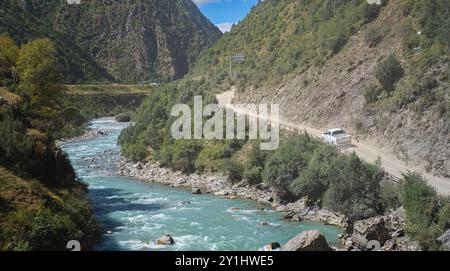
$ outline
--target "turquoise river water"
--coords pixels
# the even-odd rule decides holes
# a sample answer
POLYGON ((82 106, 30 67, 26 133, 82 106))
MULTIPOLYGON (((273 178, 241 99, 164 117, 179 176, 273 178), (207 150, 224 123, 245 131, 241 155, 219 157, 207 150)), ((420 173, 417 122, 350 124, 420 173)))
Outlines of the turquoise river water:
POLYGON ((93 120, 90 127, 107 132, 105 136, 97 138, 64 144, 63 148, 68 154, 79 177, 89 185, 89 196, 95 211, 96 216, 102 225, 103 234, 101 242, 96 246, 96 250, 222 250, 230 251, 237 250, 256 250, 271 242, 278 242, 282 244, 303 231, 313 229, 319 229, 330 243, 336 243, 341 229, 316 223, 300 222, 286 222, 282 220, 282 215, 254 202, 245 200, 231 200, 209 195, 193 195, 187 190, 144 183, 134 179, 115 176, 114 164, 120 157, 120 148, 117 144, 117 139, 122 129, 126 127, 127 123, 118 123, 109 118, 93 120), (172 235, 176 243, 171 246, 157 246, 154 241, 164 234, 172 235), (260 221, 268 221, 269 225, 261 226, 260 221), (237 207, 240 211, 232 211, 237 207))

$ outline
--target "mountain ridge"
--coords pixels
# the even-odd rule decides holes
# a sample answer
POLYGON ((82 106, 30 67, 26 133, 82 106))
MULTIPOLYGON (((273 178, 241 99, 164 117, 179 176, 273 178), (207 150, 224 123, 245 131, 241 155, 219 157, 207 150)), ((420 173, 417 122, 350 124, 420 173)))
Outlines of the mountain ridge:
POLYGON ((202 50, 210 46, 221 36, 221 32, 205 17, 200 12, 195 4, 190 0, 180 0, 158 1, 154 0, 136 1, 113 1, 95 0, 84 2, 80 5, 69 5, 63 0, 52 0, 44 2, 31 0, 14 1, 6 0, 0 11, 5 19, 0 22, 0 32, 7 32, 20 43, 39 36, 49 36, 59 47, 61 63, 69 83, 114 81, 132 83, 143 81, 163 81, 177 79, 185 74, 202 50), (22 14, 22 27, 16 27, 16 13, 22 14), (79 59, 81 63, 70 63, 79 59))

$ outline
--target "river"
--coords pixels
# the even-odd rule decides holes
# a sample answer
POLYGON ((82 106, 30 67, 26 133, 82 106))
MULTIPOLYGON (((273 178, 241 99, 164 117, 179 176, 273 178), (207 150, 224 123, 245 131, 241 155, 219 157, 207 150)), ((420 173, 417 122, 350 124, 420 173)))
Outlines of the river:
POLYGON ((106 132, 105 136, 66 144, 61 146, 67 153, 79 177, 89 185, 89 197, 92 203, 97 219, 101 223, 103 232, 101 241, 94 249, 99 250, 142 250, 146 251, 159 250, 217 250, 224 251, 243 250, 252 251, 272 242, 278 242, 282 244, 303 231, 313 229, 319 229, 330 243, 337 243, 341 229, 316 223, 283 221, 282 215, 252 201, 235 199, 226 199, 209 195, 194 195, 188 190, 144 183, 134 179, 115 176, 115 164, 120 158, 120 148, 117 144, 118 134, 129 124, 116 122, 110 118, 92 120, 90 126, 94 129, 99 129, 106 132), (165 234, 171 234, 176 242, 171 246, 157 246, 154 241, 165 234), (264 220, 268 225, 260 225, 264 220))

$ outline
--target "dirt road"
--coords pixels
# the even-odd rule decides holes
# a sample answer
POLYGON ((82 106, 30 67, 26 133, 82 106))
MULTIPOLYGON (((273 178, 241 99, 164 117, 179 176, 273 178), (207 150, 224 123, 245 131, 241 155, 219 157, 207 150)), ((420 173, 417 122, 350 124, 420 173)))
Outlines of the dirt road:
MULTIPOLYGON (((418 172, 441 194, 450 195, 450 178, 440 177, 425 173, 418 168, 409 166, 404 162, 398 159, 387 150, 379 148, 372 143, 362 141, 358 141, 353 143, 352 146, 345 148, 345 151, 350 153, 354 152, 362 159, 370 163, 375 162, 379 157, 381 160, 381 164, 384 170, 395 176, 400 177, 402 173, 413 172, 418 172)), ((221 107, 231 108, 237 113, 246 115, 250 117, 259 118, 257 112, 253 112, 245 111, 244 109, 235 107, 232 103, 235 93, 234 89, 220 94, 216 95, 218 102, 221 107)), ((279 121, 281 129, 300 132, 306 132, 314 136, 319 137, 321 136, 322 130, 290 122, 286 120, 281 116, 279 121)))

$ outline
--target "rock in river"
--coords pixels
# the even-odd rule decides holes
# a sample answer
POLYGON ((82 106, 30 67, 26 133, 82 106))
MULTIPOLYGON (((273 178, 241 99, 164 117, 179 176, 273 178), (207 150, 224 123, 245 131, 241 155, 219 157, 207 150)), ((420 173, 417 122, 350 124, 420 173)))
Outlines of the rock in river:
POLYGON ((278 242, 274 242, 272 243, 271 243, 267 245, 266 245, 261 249, 259 250, 266 251, 276 251, 280 250, 281 246, 278 242))
POLYGON ((193 188, 192 190, 192 194, 194 194, 198 195, 202 194, 202 192, 200 188, 193 188))
POLYGON ((292 239, 285 244, 281 248, 282 251, 330 251, 331 249, 329 245, 324 236, 320 232, 319 230, 312 230, 303 232, 292 239))
POLYGON ((167 235, 160 237, 156 242, 157 245, 173 245, 175 243, 173 239, 170 235, 167 235))
POLYGON ((220 192, 215 192, 214 195, 217 196, 226 196, 230 194, 226 191, 218 191, 220 192))

